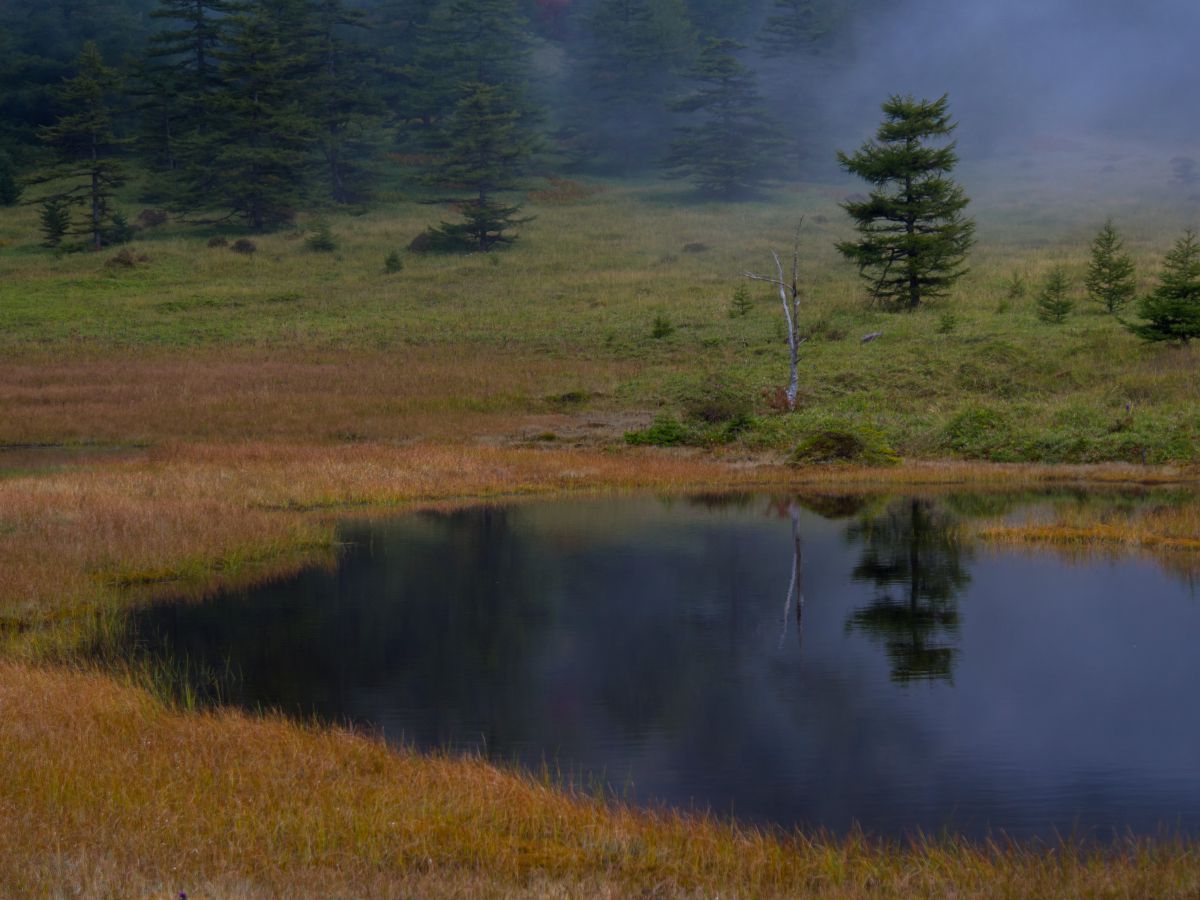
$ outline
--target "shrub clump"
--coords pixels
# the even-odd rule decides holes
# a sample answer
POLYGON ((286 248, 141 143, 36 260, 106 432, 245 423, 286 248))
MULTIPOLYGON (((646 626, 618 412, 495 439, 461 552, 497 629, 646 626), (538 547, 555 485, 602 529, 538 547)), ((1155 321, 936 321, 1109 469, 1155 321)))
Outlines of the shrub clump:
POLYGON ((835 463, 858 463, 870 465, 891 465, 900 461, 897 453, 886 441, 882 433, 878 430, 867 426, 833 423, 812 431, 801 440, 788 457, 787 464, 795 466, 835 463))
POLYGON ((747 421, 752 411, 752 403, 740 384, 715 375, 706 378, 684 389, 679 396, 681 407, 686 419, 699 423, 712 424, 747 421))
POLYGON ((460 237, 447 234, 438 229, 428 228, 414 237, 407 248, 412 253, 462 253, 469 252, 474 249, 472 245, 460 237))
POLYGON ((135 256, 132 251, 127 248, 121 250, 105 261, 105 267, 111 270, 124 269, 135 269, 139 261, 135 256))
POLYGON ((142 209, 137 218, 137 222, 140 227, 149 229, 164 226, 168 221, 169 215, 165 210, 150 208, 142 209))
POLYGON ((943 442, 947 448, 965 457, 1008 461, 1018 457, 1014 449, 1014 430, 1009 418, 1001 411, 991 408, 979 406, 968 406, 952 417, 943 429, 943 442))
POLYGON ((207 245, 210 248, 222 248, 227 247, 229 243, 227 239, 223 236, 218 235, 212 237, 208 240, 207 245))
POLYGON ((229 248, 234 252, 245 255, 253 255, 257 250, 257 245, 251 240, 247 238, 238 238, 229 248))
POLYGON ((694 443, 694 431, 670 414, 659 414, 648 428, 638 431, 627 432, 624 439, 628 444, 646 446, 679 446, 694 443))
POLYGON ((387 274, 394 274, 400 272, 403 268, 403 261, 401 256, 398 251, 391 251, 385 259, 384 264, 384 269, 387 274))

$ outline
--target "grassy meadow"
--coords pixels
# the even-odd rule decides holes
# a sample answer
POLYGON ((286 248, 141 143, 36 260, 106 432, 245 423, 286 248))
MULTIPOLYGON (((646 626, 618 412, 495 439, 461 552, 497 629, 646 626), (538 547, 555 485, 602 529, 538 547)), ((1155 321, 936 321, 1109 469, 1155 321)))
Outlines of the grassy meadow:
POLYGON ((1011 160, 1000 174, 981 164, 962 172, 980 228, 971 272, 952 295, 912 314, 891 314, 868 306, 863 284, 832 246, 850 233, 838 203, 854 184, 792 186, 753 204, 694 203, 679 185, 620 182, 550 183, 532 194, 527 210, 534 217, 511 250, 487 255, 423 255, 404 251, 414 235, 448 213, 439 206, 401 200, 327 217, 339 248, 326 254, 305 248, 311 217, 287 231, 252 238, 258 251, 247 256, 206 244, 216 232, 172 224, 147 230, 125 249, 57 255, 39 247, 33 207, 6 211, 0 219, 0 443, 151 442, 164 439, 400 440, 421 437, 515 434, 548 413, 680 415, 689 397, 703 398, 713 383, 729 385, 748 406, 749 422, 734 434, 696 433, 692 442, 783 453, 806 434, 833 426, 875 436, 902 457, 1049 462, 1193 462, 1198 452, 1194 348, 1144 344, 1082 295, 1089 240, 1108 215, 1114 217, 1149 289, 1161 257, 1197 211, 1195 201, 1173 195, 1150 161, 1097 159, 1061 171, 1026 170, 1011 160), (741 272, 772 272, 771 250, 788 255, 801 217, 800 254, 806 297, 798 411, 773 416, 770 399, 787 379, 782 315, 769 285, 745 283, 741 272), (1077 307, 1062 326, 1041 323, 1035 315, 1035 292, 1055 264, 1067 267, 1077 307), (730 316, 733 294, 744 283, 752 301, 744 316, 730 316), (388 274, 385 259, 399 252, 402 270, 388 274), (1117 190, 1110 168, 1131 181, 1117 190))
MULTIPOLYGON (((951 837, 900 845, 865 838, 762 832, 712 820, 630 810, 481 762, 399 752, 370 737, 266 715, 182 708, 146 673, 81 663, 124 609, 154 597, 208 592, 336 560, 339 516, 568 492, 761 488, 843 491, 1135 484, 1192 487, 1200 451, 1196 348, 1145 345, 1081 296, 1089 239, 1111 214, 1149 287, 1162 255, 1200 207, 1172 191, 1155 161, 1114 155, 1032 170, 1021 159, 962 168, 980 230, 971 272, 951 297, 907 315, 868 306, 861 282, 832 246, 850 233, 838 205, 853 184, 794 185, 751 204, 696 203, 679 185, 617 181, 546 182, 531 194, 519 242, 487 257, 408 253, 409 240, 448 212, 397 192, 369 209, 327 212, 337 251, 307 249, 314 218, 254 240, 253 255, 229 249, 237 234, 175 223, 142 231, 132 244, 98 253, 56 253, 39 247, 34 207, 0 210, 0 626, 0 827, 0 895, 382 896, 796 896, 1195 896, 1200 888, 1195 846, 1172 838, 1106 847, 974 846, 951 837), (801 217, 799 253, 806 292, 799 409, 785 415, 771 401, 788 376, 779 298, 740 273, 772 271, 771 250, 787 255, 801 217), (783 465, 796 443, 828 432, 847 433, 901 465, 783 465), (1054 265, 1071 274, 1077 306, 1062 326, 1039 322, 1033 297, 1054 265), (625 438, 657 422, 690 447, 634 447, 625 438), (737 426, 702 421, 705 405, 734 396, 737 426), (735 290, 749 287, 749 310, 732 316, 735 290)), ((1138 551, 1164 558, 1200 549, 1200 504, 1188 498, 1167 504, 1054 503, 1025 518, 980 517, 968 537, 1066 554, 1138 551)), ((124 202, 132 220, 140 208, 133 185, 124 202)))

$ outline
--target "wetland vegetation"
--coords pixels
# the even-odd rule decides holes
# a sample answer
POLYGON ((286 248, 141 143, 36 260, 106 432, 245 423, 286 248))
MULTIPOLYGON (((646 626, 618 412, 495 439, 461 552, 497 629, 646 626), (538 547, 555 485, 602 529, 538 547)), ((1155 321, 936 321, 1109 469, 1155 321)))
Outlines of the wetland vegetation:
MULTIPOLYGON (((1200 537, 1197 312, 1195 127, 1187 115, 1196 11, 1179 0, 1136 11, 1060 0, 996 14, 982 1, 943 10, 865 0, 507 2, 122 0, 108 5, 52 0, 0 9, 0 756, 0 893, 10 895, 481 896, 1194 896, 1198 890, 1196 739, 1188 709, 1200 537), (961 158, 937 195, 957 226, 919 304, 895 281, 900 314, 875 302, 845 252, 872 230, 882 204, 835 162, 877 128, 880 101, 899 90, 934 99, 949 90, 961 158), (776 287, 743 276, 785 270, 794 241, 799 314, 786 323, 776 287), (896 55, 916 40, 924 60, 896 55)), ((858 257, 886 282, 894 244, 858 257)), ((855 171, 879 185, 865 149, 855 171)))

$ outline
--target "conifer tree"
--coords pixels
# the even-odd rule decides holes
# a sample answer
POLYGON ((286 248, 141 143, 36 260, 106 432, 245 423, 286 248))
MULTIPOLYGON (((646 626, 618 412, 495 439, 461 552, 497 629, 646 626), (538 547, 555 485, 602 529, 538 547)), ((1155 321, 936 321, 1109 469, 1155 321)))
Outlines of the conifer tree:
POLYGON ((1103 305, 1109 314, 1117 314, 1134 298, 1137 288, 1135 268, 1131 257, 1124 252, 1123 244, 1110 218, 1093 241, 1086 283, 1089 298, 1103 305))
POLYGON ((527 220, 517 218, 521 205, 505 201, 498 196, 519 188, 521 174, 534 149, 532 140, 521 125, 521 113, 506 87, 479 83, 466 85, 467 93, 459 102, 445 129, 448 147, 443 160, 434 177, 438 183, 459 185, 471 192, 458 202, 464 220, 458 223, 443 223, 435 232, 435 243, 444 249, 467 249, 485 252, 514 241, 511 229, 527 220))
POLYGON ((149 59, 159 61, 159 70, 170 72, 178 85, 181 103, 187 115, 193 118, 205 116, 204 100, 218 84, 218 67, 216 52, 222 41, 222 29, 227 16, 240 8, 233 0, 158 0, 159 6, 150 16, 169 24, 150 38, 149 59))
POLYGON ((792 56, 813 49, 829 32, 833 26, 833 6, 830 0, 774 0, 758 40, 766 57, 781 57, 792 56))
POLYGON ((313 113, 302 105, 308 57, 304 54, 305 29, 310 25, 309 10, 304 0, 261 0, 229 17, 227 40, 218 52, 220 86, 210 99, 211 123, 203 138, 207 160, 190 168, 192 205, 226 210, 226 218, 238 218, 255 230, 265 230, 291 221, 297 204, 307 196, 312 169, 311 151, 318 125, 313 113))
POLYGON ((702 51, 691 77, 700 85, 695 92, 674 104, 676 111, 692 114, 699 121, 678 128, 668 156, 664 163, 670 176, 690 178, 705 195, 723 200, 751 196, 770 179, 770 153, 778 145, 777 128, 762 105, 754 73, 737 59, 735 53, 745 46, 729 39, 710 39, 702 51))
POLYGON ((437 133, 436 124, 445 121, 476 85, 503 87, 521 118, 531 124, 537 112, 527 96, 531 48, 525 20, 520 14, 515 0, 442 0, 422 28, 415 60, 409 71, 410 88, 407 97, 407 105, 416 118, 435 129, 430 143, 437 148, 444 135, 437 133))
POLYGON ((16 169, 10 156, 0 149, 0 206, 11 206, 17 203, 23 190, 17 179, 16 169))
POLYGON ((1069 285, 1064 269, 1059 265, 1051 270, 1036 300, 1038 318, 1042 321, 1051 324, 1061 324, 1074 307, 1074 303, 1068 294, 1069 285))
POLYGON ((1189 228, 1166 257, 1156 289, 1137 303, 1137 313, 1143 322, 1126 323, 1132 332, 1147 341, 1178 341, 1185 344, 1192 338, 1200 337, 1200 243, 1195 232, 1189 228))
POLYGON ((58 94, 59 105, 66 111, 54 124, 41 129, 40 138, 55 151, 56 163, 37 177, 37 183, 55 183, 55 193, 51 196, 85 208, 87 220, 77 228, 78 233, 88 235, 93 249, 99 250, 105 242, 105 229, 113 220, 112 191, 123 183, 123 174, 113 155, 121 142, 113 132, 110 99, 120 87, 120 80, 115 70, 106 66, 96 43, 88 41, 78 57, 75 75, 64 82, 58 94))
POLYGON ((872 187, 868 199, 843 203, 859 233, 859 240, 838 243, 838 250, 858 267, 876 300, 891 307, 915 309, 925 300, 943 295, 966 273, 965 258, 974 241, 974 223, 962 215, 969 202, 961 187, 948 176, 958 161, 954 143, 939 147, 928 146, 928 140, 948 137, 956 127, 949 118, 947 95, 933 102, 893 94, 882 106, 885 117, 873 141, 866 142, 852 157, 839 151, 837 159, 844 170, 865 179, 872 187))
POLYGON ((50 248, 55 248, 60 246, 64 238, 69 234, 71 226, 71 212, 70 205, 65 198, 58 196, 50 196, 42 201, 39 217, 43 240, 43 246, 50 248))
POLYGON ((695 58, 696 37, 682 0, 601 0, 578 22, 582 37, 579 63, 574 70, 579 81, 573 93, 581 99, 572 116, 571 126, 580 134, 599 167, 617 165, 623 171, 635 170, 660 158, 665 149, 663 121, 667 114, 668 98, 695 58))
POLYGON ((336 203, 349 203, 359 196, 367 176, 366 160, 374 149, 373 137, 378 123, 380 106, 369 82, 362 48, 354 45, 342 35, 348 29, 362 29, 365 18, 359 11, 348 9, 341 0, 314 0, 306 53, 310 56, 306 103, 310 105, 316 120, 316 141, 321 153, 328 193, 336 203))
POLYGON ((204 140, 212 110, 209 101, 219 85, 217 53, 229 15, 239 7, 233 0, 158 0, 158 7, 149 14, 164 25, 150 37, 145 57, 135 65, 132 93, 142 120, 139 143, 143 156, 154 171, 168 172, 187 165, 194 171, 203 166, 212 149, 204 140))

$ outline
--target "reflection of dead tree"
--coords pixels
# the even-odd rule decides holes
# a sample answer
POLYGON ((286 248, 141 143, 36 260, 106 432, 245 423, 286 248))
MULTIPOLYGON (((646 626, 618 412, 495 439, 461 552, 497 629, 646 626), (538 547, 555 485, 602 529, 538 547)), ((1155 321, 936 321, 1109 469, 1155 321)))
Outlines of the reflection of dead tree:
POLYGON ((797 506, 793 503, 787 508, 791 520, 793 551, 793 564, 783 617, 783 624, 778 647, 782 648, 786 638, 793 600, 795 598, 798 639, 801 643, 803 625, 802 618, 804 602, 802 579, 802 543, 799 526, 799 516, 797 506))
POLYGON ((798 391, 798 372, 799 348, 808 338, 800 338, 798 316, 801 300, 801 293, 798 280, 799 266, 799 234, 803 218, 797 226, 793 249, 792 259, 791 280, 787 282, 781 259, 776 252, 771 252, 777 268, 778 278, 746 272, 743 277, 772 284, 778 287, 785 317, 790 355, 790 380, 786 395, 789 410, 794 410, 798 391))

